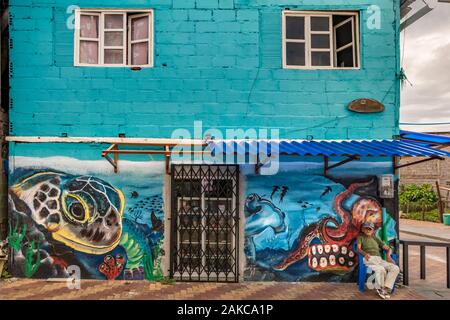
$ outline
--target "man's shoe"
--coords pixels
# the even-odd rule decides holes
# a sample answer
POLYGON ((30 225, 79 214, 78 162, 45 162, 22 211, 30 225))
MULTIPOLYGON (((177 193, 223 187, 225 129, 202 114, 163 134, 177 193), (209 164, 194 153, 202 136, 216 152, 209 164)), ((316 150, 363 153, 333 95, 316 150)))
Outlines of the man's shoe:
POLYGON ((383 299, 387 299, 386 295, 385 294, 384 290, 380 289, 376 289, 376 291, 380 298, 381 297, 383 299))
POLYGON ((386 299, 390 299, 391 297, 388 290, 386 289, 382 289, 384 295, 386 299))

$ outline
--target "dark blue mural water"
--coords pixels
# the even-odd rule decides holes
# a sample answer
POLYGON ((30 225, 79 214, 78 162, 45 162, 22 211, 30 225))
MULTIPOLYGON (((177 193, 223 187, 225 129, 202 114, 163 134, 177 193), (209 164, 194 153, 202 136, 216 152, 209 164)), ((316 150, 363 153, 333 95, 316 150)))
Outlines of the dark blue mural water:
POLYGON ((325 177, 316 170, 304 170, 312 164, 290 164, 289 168, 274 176, 265 177, 254 175, 248 175, 245 205, 246 224, 245 229, 245 253, 247 260, 245 275, 246 280, 270 281, 274 280, 289 281, 351 281, 358 258, 353 250, 353 241, 359 233, 360 227, 365 221, 373 221, 379 229, 386 232, 388 240, 396 237, 394 222, 382 205, 384 201, 377 196, 378 184, 377 174, 389 172, 390 163, 375 163, 370 170, 357 169, 344 172, 338 170, 335 176, 325 177))

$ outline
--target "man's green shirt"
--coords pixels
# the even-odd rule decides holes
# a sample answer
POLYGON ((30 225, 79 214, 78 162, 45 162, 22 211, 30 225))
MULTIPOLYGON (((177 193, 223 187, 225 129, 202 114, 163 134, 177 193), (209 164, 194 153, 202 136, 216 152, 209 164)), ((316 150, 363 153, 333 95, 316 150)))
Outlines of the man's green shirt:
POLYGON ((375 236, 369 237, 363 234, 363 235, 358 236, 357 240, 357 244, 360 245, 362 250, 371 256, 381 256, 380 254, 382 249, 385 245, 385 243, 375 236))

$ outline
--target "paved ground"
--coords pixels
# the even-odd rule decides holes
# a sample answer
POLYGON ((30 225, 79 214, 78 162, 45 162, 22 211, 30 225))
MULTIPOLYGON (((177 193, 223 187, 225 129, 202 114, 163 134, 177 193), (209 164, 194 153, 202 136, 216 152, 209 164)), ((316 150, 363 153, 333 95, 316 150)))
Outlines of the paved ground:
MULTIPOLYGON (((134 299, 195 300, 199 299, 216 300, 266 299, 285 300, 361 300, 379 299, 372 290, 361 294, 357 289, 356 284, 324 283, 251 283, 229 284, 203 283, 178 283, 171 285, 141 281, 134 282, 118 281, 82 281, 80 290, 69 290, 64 282, 52 282, 41 280, 9 280, 0 282, 0 299, 73 299, 77 300, 100 299, 134 299)), ((444 248, 428 248, 426 253, 427 259, 426 265, 427 275, 426 280, 420 280, 419 263, 419 247, 410 247, 410 287, 399 289, 392 299, 406 300, 429 299, 450 299, 450 289, 446 289, 446 254, 444 248)), ((443 241, 450 242, 450 228, 440 224, 419 222, 408 220, 400 220, 400 238, 404 240, 443 241)))
POLYGON ((400 227, 401 231, 405 234, 416 236, 424 237, 434 240, 441 241, 450 242, 450 226, 446 226, 442 224, 430 222, 402 219, 400 221, 400 227))
MULTIPOLYGON (((57 283, 35 280, 20 280, 16 281, 0 281, 0 299, 26 300, 35 299, 63 299, 80 300, 101 299, 112 300, 117 299, 124 300, 131 299, 136 300, 147 299, 182 300, 252 300, 259 299, 264 300, 268 299, 275 300, 363 300, 380 299, 371 291, 360 293, 357 289, 356 284, 304 283, 252 283, 230 284, 202 283, 178 283, 171 285, 154 284, 144 281, 127 282, 123 281, 82 281, 80 290, 69 290, 64 283, 57 283)), ((419 300, 426 298, 411 288, 401 288, 393 298, 397 300, 419 300)))
MULTIPOLYGON (((410 287, 413 288, 428 299, 446 299, 450 300, 450 290, 446 286, 447 282, 446 275, 446 248, 426 247, 426 280, 420 280, 420 248, 415 246, 409 248, 410 287)), ((450 242, 450 227, 439 223, 417 221, 401 219, 400 224, 400 239, 405 240, 411 240, 435 242, 450 242)), ((402 269, 402 256, 400 256, 400 264, 402 269)))
MULTIPOLYGON (((411 246, 409 249, 409 271, 410 275, 409 280, 409 286, 428 299, 443 299, 450 300, 450 289, 446 289, 446 249, 442 248, 428 247, 426 250, 426 280, 420 280, 420 251, 419 247, 411 246)), ((400 232, 400 239, 407 240, 427 241, 438 242, 436 240, 424 237, 420 237, 400 232)), ((401 269, 403 269, 402 256, 400 253, 400 263, 401 269)))

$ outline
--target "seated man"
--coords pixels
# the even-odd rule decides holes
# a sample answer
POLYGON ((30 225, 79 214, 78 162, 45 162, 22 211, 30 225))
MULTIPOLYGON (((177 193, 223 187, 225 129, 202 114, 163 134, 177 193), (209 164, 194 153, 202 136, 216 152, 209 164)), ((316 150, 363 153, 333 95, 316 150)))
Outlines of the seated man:
POLYGON ((364 264, 375 272, 375 275, 377 287, 377 292, 380 297, 384 299, 389 299, 395 284, 396 279, 400 271, 399 267, 394 262, 391 257, 392 249, 383 242, 377 237, 375 235, 375 225, 371 222, 365 222, 362 227, 362 233, 357 239, 357 249, 364 257, 364 264), (387 251, 387 261, 385 261, 380 257, 381 250, 387 251))

